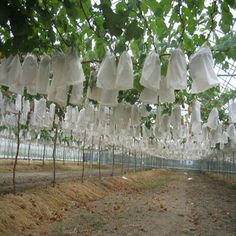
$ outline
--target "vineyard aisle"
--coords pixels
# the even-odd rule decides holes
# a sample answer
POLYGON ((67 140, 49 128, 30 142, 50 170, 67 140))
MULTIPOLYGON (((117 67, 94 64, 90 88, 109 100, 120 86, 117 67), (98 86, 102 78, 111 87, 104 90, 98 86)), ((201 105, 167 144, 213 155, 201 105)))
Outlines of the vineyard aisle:
POLYGON ((201 235, 208 236, 236 235, 236 193, 235 189, 226 188, 222 183, 219 183, 205 175, 192 172, 171 172, 167 175, 159 177, 154 181, 147 182, 141 186, 137 183, 136 187, 107 196, 102 199, 81 205, 80 207, 67 211, 63 220, 54 222, 48 225, 41 226, 37 231, 31 231, 32 235, 94 235, 98 236, 111 235, 158 235, 162 236, 171 235, 201 235))

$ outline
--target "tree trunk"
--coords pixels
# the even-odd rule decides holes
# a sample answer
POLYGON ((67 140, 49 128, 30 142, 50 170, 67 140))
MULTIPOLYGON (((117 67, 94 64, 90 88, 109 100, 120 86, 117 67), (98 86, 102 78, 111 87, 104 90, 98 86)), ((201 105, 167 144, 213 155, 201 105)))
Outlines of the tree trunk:
POLYGON ((101 179, 101 136, 99 137, 98 152, 98 161, 99 175, 99 179, 101 179))
POLYGON ((93 166, 93 150, 94 136, 92 136, 92 140, 90 152, 90 169, 89 167, 90 171, 90 175, 91 177, 93 166))
POLYGON ((140 169, 143 170, 143 162, 142 151, 141 153, 141 158, 140 169))
POLYGON ((31 140, 28 146, 28 165, 30 165, 30 156, 31 144, 31 140))
POLYGON ((129 149, 128 156, 128 171, 129 173, 130 163, 130 151, 129 149))
POLYGON ((63 146, 63 165, 65 165, 65 152, 66 154, 65 150, 65 146, 63 146))
POLYGON ((82 150, 82 172, 81 181, 83 184, 84 180, 84 176, 85 162, 85 148, 86 134, 86 130, 84 133, 83 147, 82 150))
POLYGON ((114 150, 115 152, 115 147, 113 143, 112 150, 112 171, 111 176, 115 175, 114 174, 114 169, 115 159, 115 155, 114 150))
POLYGON ((15 158, 13 169, 13 180, 12 178, 13 184, 13 191, 14 195, 16 193, 15 178, 16 169, 19 152, 20 144, 20 121, 21 113, 19 110, 18 114, 17 127, 17 148, 15 158))
POLYGON ((124 148, 122 144, 122 167, 121 172, 123 175, 124 171, 124 148))
POLYGON ((45 164, 45 160, 46 148, 46 144, 44 144, 43 149, 43 167, 45 164))
POLYGON ((78 147, 78 152, 77 165, 80 165, 80 147, 78 147))
POLYGON ((55 187, 56 177, 56 150, 57 140, 58 130, 58 126, 56 126, 55 134, 54 138, 53 153, 53 183, 52 181, 53 187, 55 187))

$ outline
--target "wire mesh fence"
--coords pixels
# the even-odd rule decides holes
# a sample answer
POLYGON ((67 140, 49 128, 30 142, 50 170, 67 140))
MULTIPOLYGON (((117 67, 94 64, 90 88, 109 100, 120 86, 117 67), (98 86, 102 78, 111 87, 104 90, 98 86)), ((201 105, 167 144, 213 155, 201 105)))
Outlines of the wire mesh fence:
MULTIPOLYGON (((84 151, 84 160, 86 164, 91 166, 99 162, 103 165, 114 165, 119 166, 124 169, 132 168, 141 170, 153 168, 167 168, 189 170, 198 170, 203 171, 236 174, 236 149, 215 150, 211 155, 203 157, 200 159, 195 160, 194 158, 183 159, 177 160, 170 157, 154 156, 133 150, 118 146, 115 147, 113 153, 112 146, 105 146, 101 148, 100 153, 97 147, 87 147, 84 151)), ((52 161, 53 144, 36 142, 22 141, 20 147, 18 159, 31 161, 33 160, 52 161)), ((79 164, 83 162, 83 148, 57 144, 56 153, 56 160, 63 163, 67 162, 79 164)), ((7 138, 0 138, 0 159, 14 159, 17 145, 15 139, 7 138)))

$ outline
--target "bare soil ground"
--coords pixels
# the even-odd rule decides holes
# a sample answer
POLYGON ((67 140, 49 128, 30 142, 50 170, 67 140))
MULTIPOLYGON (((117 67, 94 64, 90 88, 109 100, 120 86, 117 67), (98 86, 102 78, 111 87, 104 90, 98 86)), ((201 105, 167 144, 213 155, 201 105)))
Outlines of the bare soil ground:
MULTIPOLYGON (((52 181, 53 172, 52 171, 53 167, 53 163, 50 161, 46 161, 44 166, 41 161, 34 160, 30 162, 30 165, 27 160, 18 160, 16 175, 16 190, 21 192, 26 190, 33 189, 37 189, 38 187, 51 185, 52 181)), ((66 162, 66 164, 58 162, 56 164, 56 181, 59 182, 73 180, 77 180, 81 178, 82 170, 82 163, 77 164, 72 162, 66 162)), ((12 176, 13 160, 7 159, 2 159, 0 162, 0 194, 12 193, 12 176)), ((99 175, 98 170, 98 165, 94 163, 91 170, 89 165, 85 165, 85 176, 87 179, 90 175, 92 177, 96 177, 99 175)), ((101 172, 102 176, 106 176, 111 174, 111 166, 101 165, 101 172)), ((117 166, 114 170, 114 174, 119 174, 122 172, 117 166)))
POLYGON ((236 190, 228 188, 206 175, 193 172, 172 172, 167 174, 156 176, 155 180, 152 179, 134 183, 129 189, 105 197, 97 201, 89 202, 83 204, 78 208, 67 211, 62 220, 49 223, 25 235, 62 235, 67 236, 78 235, 93 236, 128 235, 139 236, 143 235, 164 236, 186 235, 217 236, 231 236, 236 235, 236 190))

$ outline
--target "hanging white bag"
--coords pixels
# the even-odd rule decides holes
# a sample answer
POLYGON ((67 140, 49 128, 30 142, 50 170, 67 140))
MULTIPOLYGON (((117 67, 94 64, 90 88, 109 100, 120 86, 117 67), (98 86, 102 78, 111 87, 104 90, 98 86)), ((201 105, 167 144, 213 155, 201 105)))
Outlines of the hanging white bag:
POLYGON ((53 122, 54 116, 55 118, 55 113, 56 105, 53 103, 51 103, 49 108, 49 112, 50 118, 53 122))
POLYGON ((71 94, 70 98, 69 103, 75 105, 81 105, 83 101, 83 83, 81 83, 79 84, 73 85, 71 94))
MULTIPOLYGON (((27 86, 27 93, 34 96, 37 95, 36 88, 35 84, 34 86, 27 86)), ((35 82, 36 84, 36 81, 35 82)))
POLYGON ((230 124, 227 130, 227 132, 228 136, 233 143, 236 143, 236 130, 234 124, 230 124))
POLYGON ((13 92, 14 93, 22 95, 24 94, 24 86, 20 84, 20 80, 22 75, 22 69, 19 57, 17 54, 12 60, 9 66, 8 78, 9 86, 9 91, 13 92))
POLYGON ((37 107, 37 111, 35 111, 35 112, 40 119, 44 119, 46 114, 46 100, 45 98, 41 98, 38 102, 37 107))
POLYGON ((20 83, 24 86, 35 86, 37 73, 38 71, 38 64, 36 56, 35 56, 31 54, 27 54, 22 65, 22 72, 21 81, 20 83))
POLYGON ((170 122, 174 129, 177 130, 180 128, 181 124, 181 109, 180 105, 176 105, 172 110, 171 113, 170 122))
POLYGON ((147 110, 145 105, 143 104, 142 103, 140 107, 139 110, 140 108, 140 113, 141 117, 148 117, 149 113, 147 110))
POLYGON ((219 113, 217 109, 218 108, 213 108, 210 113, 208 117, 207 124, 208 127, 214 130, 216 130, 219 124, 219 113))
POLYGON ((201 134, 202 130, 202 126, 200 122, 192 122, 192 126, 191 129, 192 133, 197 135, 201 134))
POLYGON ((161 122, 161 111, 159 106, 158 106, 156 111, 156 115, 155 124, 158 126, 160 126, 161 122))
POLYGON ((101 89, 101 95, 99 100, 98 100, 101 105, 105 106, 114 107, 112 106, 117 106, 118 104, 118 90, 111 90, 101 89))
POLYGON ((167 78, 167 87, 172 88, 176 90, 182 89, 186 89, 187 87, 187 66, 185 56, 181 49, 179 48, 177 49, 176 49, 172 52, 170 57, 168 66, 166 80, 167 78))
POLYGON ((72 116, 72 108, 74 107, 70 106, 67 106, 66 109, 65 117, 64 120, 68 122, 71 122, 72 116))
POLYGON ((79 114, 78 107, 74 107, 72 108, 71 117, 71 121, 72 123, 76 123, 77 121, 78 116, 79 114))
POLYGON ((97 76, 97 80, 96 85, 99 89, 100 88, 108 90, 113 90, 115 89, 116 77, 117 68, 116 67, 116 59, 114 55, 109 53, 108 53, 103 60, 98 71, 97 76))
POLYGON ((160 88, 157 92, 159 96, 159 102, 162 103, 173 103, 175 100, 175 96, 174 89, 172 88, 168 88, 167 86, 167 82, 166 78, 162 76, 162 78, 160 82, 160 88))
POLYGON ((116 106, 117 106, 118 102, 118 90, 108 90, 100 88, 99 88, 94 85, 92 88, 88 88, 87 96, 88 98, 98 102, 102 105, 111 107, 116 106))
POLYGON ((4 58, 1 60, 0 71, 0 85, 1 85, 9 87, 10 86, 10 82, 8 78, 8 73, 10 70, 10 66, 12 61, 14 57, 11 54, 8 58, 4 58))
MULTIPOLYGON (((65 76, 64 78, 64 73, 65 57, 64 53, 59 53, 61 52, 56 51, 53 56, 52 59, 52 65, 53 77, 50 85, 47 92, 48 94, 48 100, 51 101, 55 101, 55 98, 57 93, 57 89, 60 87, 61 87, 65 86, 66 80, 65 76)), ((57 95, 60 97, 60 94, 57 95)))
POLYGON ((8 68, 9 72, 8 70, 8 76, 7 74, 8 78, 9 86, 11 86, 13 84, 19 83, 21 78, 22 73, 22 69, 18 53, 11 61, 11 63, 10 63, 8 68))
POLYGON ((221 143, 226 144, 228 143, 228 135, 226 131, 225 130, 222 134, 221 139, 221 143))
POLYGON ((160 88, 161 74, 161 68, 159 56, 156 52, 152 51, 151 51, 146 58, 144 64, 142 71, 142 73, 140 83, 142 85, 146 88, 156 91, 157 90, 160 88))
POLYGON ((160 130, 162 133, 169 133, 170 129, 170 116, 167 114, 163 114, 161 117, 161 121, 160 130))
POLYGON ((77 54, 76 50, 73 47, 65 56, 65 73, 66 81, 67 85, 75 85, 80 84, 85 81, 85 77, 80 59, 77 54))
POLYGON ((229 113, 230 123, 236 123, 236 102, 234 102, 230 104, 229 107, 229 113))
POLYGON ((121 54, 117 68, 116 81, 116 82, 115 86, 117 90, 125 90, 132 89, 133 87, 133 82, 134 78, 133 71, 133 65, 131 57, 128 52, 127 53, 126 51, 121 54))
POLYGON ((9 90, 10 92, 22 95, 23 97, 24 91, 24 86, 17 83, 10 85, 9 90))
POLYGON ((97 85, 93 85, 92 88, 88 87, 87 94, 87 98, 88 98, 95 101, 99 101, 101 98, 101 89, 97 87, 95 86, 97 85))
POLYGON ((18 94, 17 95, 15 103, 15 110, 18 112, 22 110, 22 96, 18 94))
POLYGON ((85 108, 82 108, 79 112, 77 120, 77 127, 79 127, 79 129, 84 129, 86 126, 86 119, 85 112, 85 108))
POLYGON ((145 104, 157 104, 157 92, 153 90, 146 88, 144 88, 141 93, 139 99, 139 101, 143 102, 145 104))
POLYGON ((200 102, 196 100, 196 101, 193 102, 192 107, 191 122, 192 123, 201 123, 201 104, 200 102))
POLYGON ((138 125, 140 124, 140 120, 141 118, 139 110, 137 105, 135 103, 133 106, 132 104, 131 111, 131 125, 134 126, 138 125))
POLYGON ((209 89, 218 85, 219 81, 214 71, 214 67, 212 54, 211 51, 208 46, 204 45, 204 46, 200 48, 197 52, 190 57, 189 65, 190 73, 191 76, 193 81, 192 86, 192 91, 190 91, 194 94, 203 92, 209 89))
POLYGON ((48 86, 49 86, 50 68, 51 58, 47 55, 43 55, 41 59, 39 65, 39 67, 36 80, 36 92, 40 94, 45 95, 47 94, 48 86))
POLYGON ((65 106, 67 105, 68 93, 69 87, 67 86, 62 86, 56 89, 56 94, 54 100, 57 103, 61 106, 65 106))

